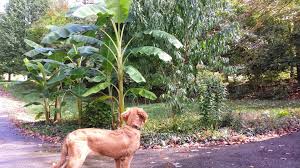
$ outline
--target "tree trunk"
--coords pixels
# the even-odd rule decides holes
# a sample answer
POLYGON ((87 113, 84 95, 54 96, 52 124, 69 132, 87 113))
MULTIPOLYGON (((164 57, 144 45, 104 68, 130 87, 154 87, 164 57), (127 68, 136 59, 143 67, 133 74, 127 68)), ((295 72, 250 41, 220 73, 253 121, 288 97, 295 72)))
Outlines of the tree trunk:
POLYGON ((11 82, 11 73, 9 71, 8 76, 8 82, 11 82))
POLYGON ((300 64, 298 64, 297 67, 297 80, 299 86, 300 84, 300 64))
POLYGON ((290 67, 290 79, 294 79, 295 76, 294 67, 292 64, 290 67))

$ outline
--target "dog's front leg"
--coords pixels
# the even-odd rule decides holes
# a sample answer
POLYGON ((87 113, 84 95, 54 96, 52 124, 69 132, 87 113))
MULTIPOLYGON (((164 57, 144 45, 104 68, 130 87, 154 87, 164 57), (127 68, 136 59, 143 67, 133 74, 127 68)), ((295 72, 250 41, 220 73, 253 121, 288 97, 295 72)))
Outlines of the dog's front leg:
POLYGON ((124 157, 121 159, 121 168, 130 168, 130 165, 133 158, 133 155, 128 156, 124 157))
POLYGON ((115 159, 115 167, 117 168, 121 168, 121 159, 115 159))

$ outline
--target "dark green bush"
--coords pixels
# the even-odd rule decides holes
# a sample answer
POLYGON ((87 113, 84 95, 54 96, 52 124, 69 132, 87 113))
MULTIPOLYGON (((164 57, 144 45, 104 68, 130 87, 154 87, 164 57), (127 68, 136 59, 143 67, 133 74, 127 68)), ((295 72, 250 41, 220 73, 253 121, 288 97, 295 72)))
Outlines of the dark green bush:
POLYGON ((102 101, 97 101, 97 100, 92 102, 87 105, 84 111, 83 118, 83 120, 85 127, 90 127, 103 128, 110 129, 111 127, 112 120, 111 109, 110 105, 102 101))
POLYGON ((216 129, 220 124, 223 114, 225 105, 224 102, 226 98, 227 94, 227 91, 225 86, 222 81, 221 75, 220 75, 216 73, 205 70, 203 70, 198 73, 197 78, 198 93, 197 102, 199 106, 199 112, 201 116, 202 114, 201 122, 204 127, 216 129))

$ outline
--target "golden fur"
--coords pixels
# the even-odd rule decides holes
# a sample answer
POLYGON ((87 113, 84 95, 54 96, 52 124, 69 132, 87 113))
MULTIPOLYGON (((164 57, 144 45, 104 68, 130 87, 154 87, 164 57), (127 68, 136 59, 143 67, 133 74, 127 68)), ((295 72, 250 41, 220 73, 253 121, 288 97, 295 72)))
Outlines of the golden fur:
POLYGON ((117 130, 109 130, 92 128, 80 129, 74 131, 68 134, 64 141, 62 148, 61 157, 60 161, 55 165, 54 164, 53 168, 61 168, 65 166, 65 168, 80 168, 85 160, 88 154, 92 153, 106 156, 111 157, 115 159, 116 168, 129 168, 132 159, 134 154, 140 145, 140 133, 139 129, 143 126, 146 121, 148 117, 147 113, 141 108, 134 107, 126 111, 122 116, 127 125, 117 130))

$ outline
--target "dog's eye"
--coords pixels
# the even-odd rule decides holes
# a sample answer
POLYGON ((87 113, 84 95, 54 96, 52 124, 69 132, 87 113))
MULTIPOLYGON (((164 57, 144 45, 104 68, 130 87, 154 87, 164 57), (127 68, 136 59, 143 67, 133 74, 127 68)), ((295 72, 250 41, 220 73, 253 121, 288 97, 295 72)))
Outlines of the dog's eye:
POLYGON ((145 117, 142 115, 138 115, 140 119, 145 120, 145 117))

